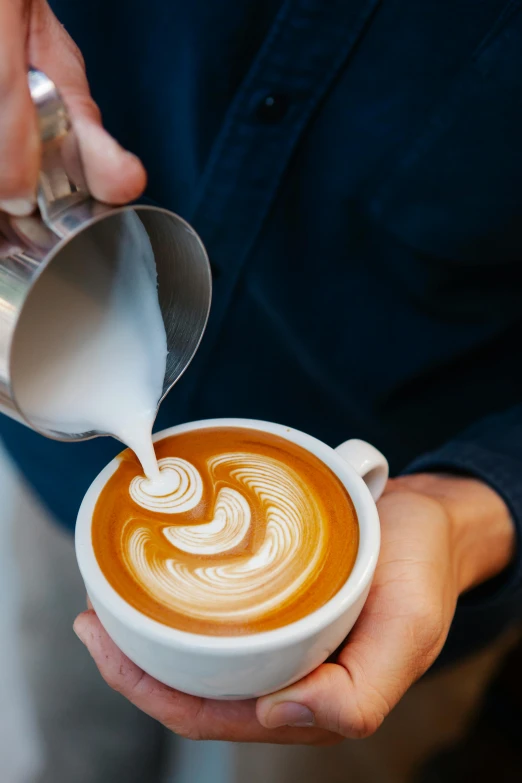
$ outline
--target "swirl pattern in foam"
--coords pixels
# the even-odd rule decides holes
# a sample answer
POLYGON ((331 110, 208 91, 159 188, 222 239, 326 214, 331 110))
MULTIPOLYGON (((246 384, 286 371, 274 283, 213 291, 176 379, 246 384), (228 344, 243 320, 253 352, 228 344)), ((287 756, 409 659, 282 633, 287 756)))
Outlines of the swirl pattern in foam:
POLYGON ((230 488, 224 487, 219 492, 217 496, 213 521, 199 525, 168 527, 163 531, 166 538, 176 548, 194 555, 215 555, 231 551, 241 543, 248 531, 251 520, 251 512, 247 501, 241 494, 230 488))
POLYGON ((142 476, 135 476, 130 484, 129 491, 130 496, 135 503, 143 508, 155 512, 178 514, 192 509, 200 503, 203 487, 201 477, 196 469, 186 460, 174 458, 164 458, 157 463, 161 474, 161 481, 152 481, 142 476))
POLYGON ((359 534, 352 503, 338 479, 316 458, 294 445, 281 449, 278 438, 259 433, 254 445, 241 429, 228 437, 229 451, 222 447, 228 442, 222 430, 211 430, 215 442, 203 444, 201 434, 191 433, 200 448, 187 448, 192 438, 182 435, 172 439, 171 449, 184 457, 163 457, 159 462, 163 483, 155 485, 134 474, 128 484, 128 513, 119 514, 112 540, 126 578, 118 589, 128 601, 131 594, 142 611, 145 604, 150 616, 186 630, 208 633, 241 633, 275 627, 310 612, 337 591, 353 566, 359 534))
MULTIPOLYGON (((248 498, 255 495, 266 513, 266 528, 264 540, 259 548, 248 556, 228 563, 197 565, 181 562, 174 555, 166 559, 151 547, 144 528, 137 527, 130 540, 127 555, 128 565, 143 586, 167 605, 199 619, 226 621, 237 619, 247 622, 270 611, 299 591, 322 557, 326 539, 325 524, 317 505, 298 475, 292 468, 267 456, 240 452, 213 458, 208 461, 209 474, 214 484, 220 467, 241 490, 223 488, 217 496, 213 521, 196 526, 176 528, 171 526, 163 531, 168 541, 178 548, 196 555, 224 553, 227 549, 223 544, 228 540, 228 551, 234 548, 244 536, 251 517, 248 498), (307 561, 305 568, 295 568, 298 559, 307 561), (314 530, 313 538, 308 535, 307 526, 314 530), (222 543, 220 548, 213 546, 213 541, 222 543)), ((176 487, 173 496, 180 494, 176 487)), ((161 498, 166 504, 168 495, 161 498)), ((169 513, 175 509, 169 505, 169 513)))

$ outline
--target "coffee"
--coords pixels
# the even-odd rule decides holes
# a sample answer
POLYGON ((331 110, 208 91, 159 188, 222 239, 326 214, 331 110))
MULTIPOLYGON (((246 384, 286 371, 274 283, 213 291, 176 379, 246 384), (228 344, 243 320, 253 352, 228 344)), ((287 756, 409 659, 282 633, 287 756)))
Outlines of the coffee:
POLYGON ((119 466, 100 493, 93 516, 92 535, 94 553, 104 576, 121 597, 143 614, 168 626, 198 634, 223 635, 249 634, 274 629, 303 618, 326 603, 345 582, 352 569, 357 554, 359 533, 354 505, 340 480, 321 460, 298 445, 270 433, 238 427, 216 427, 177 434, 154 444, 162 476, 161 488, 144 478, 135 455, 129 449, 121 455, 119 466))

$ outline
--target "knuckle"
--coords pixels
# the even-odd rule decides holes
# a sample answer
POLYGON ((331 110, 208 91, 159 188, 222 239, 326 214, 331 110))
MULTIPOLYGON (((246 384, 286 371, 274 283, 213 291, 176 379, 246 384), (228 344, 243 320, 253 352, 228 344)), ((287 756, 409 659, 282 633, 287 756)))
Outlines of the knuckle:
POLYGON ((210 738, 203 734, 194 723, 184 724, 186 723, 180 723, 173 721, 167 721, 165 725, 171 731, 178 736, 182 737, 184 739, 194 741, 202 741, 210 738))
POLYGON ((367 703, 352 715, 351 720, 345 721, 342 732, 343 736, 353 739, 365 739, 373 735, 383 723, 384 719, 388 713, 388 710, 383 708, 377 704, 367 703))
POLYGON ((211 738, 208 737, 194 726, 191 726, 186 728, 182 735, 186 739, 196 742, 206 740, 211 738))
POLYGON ((412 683, 429 668, 440 652, 444 644, 449 626, 443 607, 435 602, 420 600, 415 606, 410 608, 404 627, 404 631, 408 638, 404 656, 405 661, 408 665, 409 675, 412 683))
POLYGON ((437 618, 438 613, 436 603, 427 594, 427 590, 421 595, 415 596, 410 607, 410 617, 417 627, 431 627, 437 618))
POLYGON ((101 112, 98 106, 89 93, 86 86, 85 92, 75 92, 69 99, 70 107, 74 113, 83 115, 97 122, 101 122, 101 112))
POLYGON ((216 737, 208 733, 205 729, 205 703, 202 699, 198 704, 194 710, 190 710, 177 718, 173 716, 164 723, 169 730, 185 739, 193 741, 199 741, 211 739, 216 739, 216 737))
POLYGON ((338 715, 332 725, 337 726, 338 733, 347 738, 354 739, 363 739, 369 737, 375 733, 391 710, 391 706, 381 691, 370 683, 366 676, 363 665, 353 658, 350 672, 346 671, 351 680, 353 687, 353 694, 349 704, 340 704, 337 709, 338 715))
POLYGON ((145 673, 140 670, 138 674, 133 673, 134 667, 128 665, 125 660, 118 665, 109 665, 104 672, 104 678, 108 685, 115 691, 127 696, 131 701, 145 675, 145 673))
POLYGON ((191 728, 172 720, 168 720, 164 723, 168 730, 178 736, 188 740, 198 739, 192 735, 191 728))
POLYGON ((413 618, 413 624, 412 633, 415 653, 419 656, 428 659, 439 652, 445 636, 445 625, 442 610, 434 605, 424 605, 419 606, 413 618))
POLYGON ((67 45, 68 50, 72 58, 76 60, 78 66, 82 71, 86 72, 86 65, 84 57, 82 51, 72 38, 66 33, 67 45))
POLYGON ((107 684, 110 688, 118 693, 123 693, 124 688, 123 685, 123 680, 121 675, 121 671, 117 674, 116 670, 111 667, 104 674, 104 679, 107 684))
POLYGON ((110 667, 106 672, 104 678, 109 686, 115 691, 122 694, 126 691, 125 684, 125 673, 122 666, 118 667, 120 668, 110 667))

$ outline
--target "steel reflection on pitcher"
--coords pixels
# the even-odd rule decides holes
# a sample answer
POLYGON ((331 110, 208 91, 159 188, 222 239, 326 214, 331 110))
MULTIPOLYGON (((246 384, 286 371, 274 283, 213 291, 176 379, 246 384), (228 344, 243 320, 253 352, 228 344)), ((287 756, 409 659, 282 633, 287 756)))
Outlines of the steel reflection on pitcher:
MULTIPOLYGON (((42 161, 37 200, 38 212, 29 217, 12 217, 0 212, 0 410, 46 436, 61 440, 80 440, 113 433, 132 446, 130 434, 123 438, 104 424, 92 426, 93 419, 62 410, 59 417, 50 404, 52 383, 75 384, 85 392, 86 364, 97 360, 93 333, 104 322, 105 334, 120 330, 122 353, 128 366, 140 336, 141 325, 165 334, 154 340, 156 354, 164 357, 153 414, 165 395, 186 369, 197 349, 205 329, 211 301, 211 273, 206 251, 197 234, 183 219, 166 209, 145 205, 112 207, 92 199, 85 184, 78 146, 65 107, 54 84, 41 71, 29 71, 30 90, 38 115, 42 144, 42 161), (71 372, 64 365, 62 376, 37 369, 50 345, 70 340, 71 372), (89 303, 95 289, 111 299, 113 322, 103 321, 105 315, 97 302, 89 303), (103 264, 91 263, 82 272, 78 258, 87 246, 103 257, 103 264), (114 316, 123 297, 135 303, 136 318, 114 316), (76 325, 86 316, 90 345, 75 334, 74 328, 62 329, 62 323, 76 325), (81 288, 77 306, 70 295, 68 285, 81 288), (63 321, 54 318, 58 300, 63 321), (75 263, 81 274, 70 280, 75 263), (109 273, 105 287, 94 288, 109 273), (32 371, 39 381, 31 385, 32 371), (146 298, 152 289, 155 297, 146 298), (139 254, 139 263, 131 260, 139 254)), ((152 350, 136 356, 133 366, 153 359, 152 350)), ((158 361, 147 370, 149 378, 158 374, 158 361)))

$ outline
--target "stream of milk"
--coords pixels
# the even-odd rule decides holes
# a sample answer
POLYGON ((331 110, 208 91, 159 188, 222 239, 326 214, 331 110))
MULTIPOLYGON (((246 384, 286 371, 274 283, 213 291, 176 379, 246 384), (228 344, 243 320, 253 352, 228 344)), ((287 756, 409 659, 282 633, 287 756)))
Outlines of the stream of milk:
POLYGON ((26 416, 37 426, 56 431, 77 434, 93 431, 112 435, 134 450, 148 479, 154 483, 161 480, 151 436, 152 428, 163 387, 167 354, 166 334, 158 300, 156 266, 150 240, 139 218, 133 212, 126 212, 96 225, 72 241, 50 265, 35 286, 23 310, 13 349, 13 386, 18 401, 26 416))

